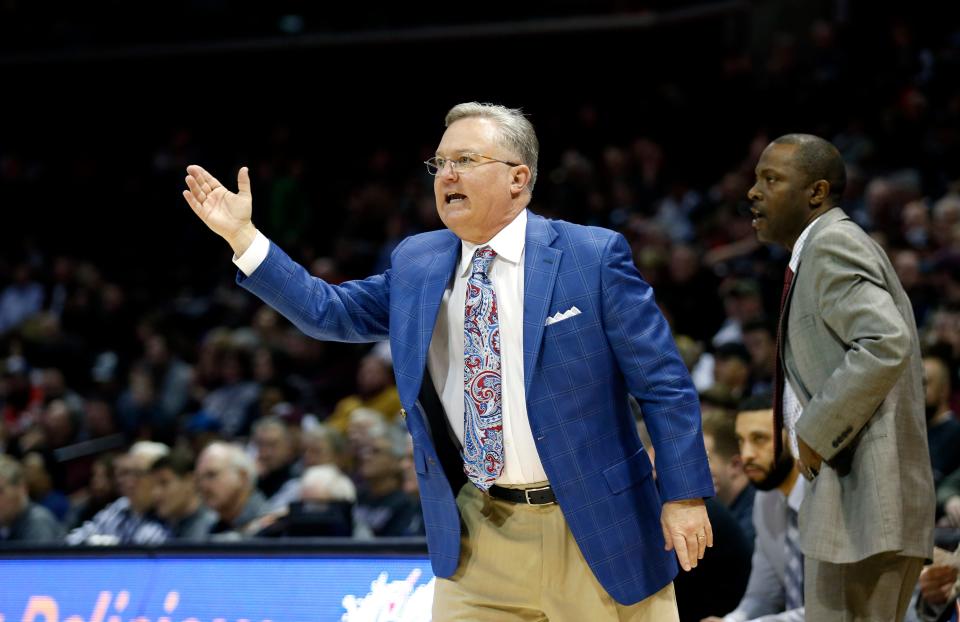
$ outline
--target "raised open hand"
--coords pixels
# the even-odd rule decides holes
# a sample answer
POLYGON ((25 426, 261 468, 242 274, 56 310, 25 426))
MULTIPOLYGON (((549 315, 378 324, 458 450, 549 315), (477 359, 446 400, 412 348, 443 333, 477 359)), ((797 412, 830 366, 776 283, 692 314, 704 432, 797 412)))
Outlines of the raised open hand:
POLYGON ((188 189, 183 191, 183 196, 193 210, 209 228, 229 242, 239 256, 257 233, 252 223, 252 199, 248 168, 243 166, 238 173, 238 189, 236 193, 230 191, 202 167, 190 164, 187 168, 188 174, 185 179, 188 189))

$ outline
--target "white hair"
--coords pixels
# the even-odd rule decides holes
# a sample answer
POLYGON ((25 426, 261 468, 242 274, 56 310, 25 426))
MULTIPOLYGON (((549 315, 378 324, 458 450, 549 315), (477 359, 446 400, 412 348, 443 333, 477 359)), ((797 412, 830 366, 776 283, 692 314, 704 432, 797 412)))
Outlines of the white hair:
POLYGON ((382 413, 376 410, 365 407, 358 407, 351 412, 348 417, 348 425, 355 424, 367 425, 368 435, 375 436, 383 433, 387 425, 386 421, 382 413))
POLYGON ((393 457, 398 459, 403 458, 406 453, 409 434, 404 426, 393 424, 387 424, 382 427, 376 427, 371 429, 369 439, 385 438, 388 442, 390 451, 393 457))
POLYGON ((294 442, 294 437, 293 432, 283 419, 277 416, 270 416, 256 420, 252 426, 252 432, 255 434, 261 430, 269 428, 275 428, 280 430, 285 440, 290 443, 294 442))
POLYGON ((301 498, 308 489, 313 497, 322 497, 327 501, 334 501, 356 502, 356 489, 353 483, 340 469, 333 465, 320 465, 308 468, 301 477, 301 498))
POLYGON ((937 200, 932 209, 934 218, 938 220, 942 220, 950 218, 955 218, 960 212, 960 197, 953 194, 947 194, 937 200))
POLYGON ((0 454, 0 481, 4 481, 7 484, 13 486, 20 485, 24 480, 22 465, 17 460, 10 456, 4 454, 0 454))
POLYGON ((148 441, 138 441, 130 447, 128 454, 132 456, 143 456, 147 458, 151 464, 160 458, 169 455, 171 449, 163 443, 148 441))
POLYGON ((485 118, 494 121, 499 129, 499 143, 517 155, 521 163, 526 165, 530 170, 530 180, 525 190, 531 193, 537 179, 537 165, 539 150, 539 143, 533 126, 520 109, 514 109, 496 104, 473 102, 465 102, 457 105, 450 109, 445 118, 445 126, 448 127, 458 120, 469 118, 485 118))
POLYGON ((210 452, 217 452, 222 454, 227 458, 227 462, 230 467, 246 475, 251 490, 256 486, 257 478, 255 461, 242 447, 236 444, 216 441, 207 446, 203 451, 201 456, 210 452))
POLYGON ((328 441, 336 454, 343 449, 343 437, 341 433, 327 424, 317 423, 312 427, 304 428, 301 433, 301 440, 304 445, 313 440, 328 441))

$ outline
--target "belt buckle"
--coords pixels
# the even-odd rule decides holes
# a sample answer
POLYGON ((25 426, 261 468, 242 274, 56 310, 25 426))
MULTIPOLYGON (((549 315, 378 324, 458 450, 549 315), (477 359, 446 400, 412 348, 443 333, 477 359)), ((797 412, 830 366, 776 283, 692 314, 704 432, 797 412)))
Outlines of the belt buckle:
POLYGON ((528 505, 544 505, 553 504, 553 502, 538 503, 534 503, 530 498, 530 492, 536 492, 550 489, 549 485, 545 486, 535 488, 524 489, 524 494, 525 500, 528 505))

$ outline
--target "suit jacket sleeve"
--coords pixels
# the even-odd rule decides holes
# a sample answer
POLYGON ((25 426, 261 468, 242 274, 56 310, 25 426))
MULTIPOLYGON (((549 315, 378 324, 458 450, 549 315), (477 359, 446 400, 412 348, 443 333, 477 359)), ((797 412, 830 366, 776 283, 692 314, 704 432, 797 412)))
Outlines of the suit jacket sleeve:
POLYGON ((607 243, 602 264, 604 330, 630 392, 639 403, 656 452, 656 469, 659 488, 663 501, 714 496, 714 492, 703 443, 698 396, 688 372, 676 349, 670 329, 655 301, 652 288, 642 278, 634 265, 630 248, 622 235, 615 233, 607 243))
POLYGON ((844 344, 846 351, 841 363, 804 408, 796 427, 799 436, 825 459, 830 460, 854 440, 897 381, 908 362, 911 349, 911 334, 889 291, 878 263, 873 258, 877 255, 864 237, 850 234, 844 227, 829 227, 813 239, 809 255, 803 259, 800 270, 809 269, 816 271, 817 308, 830 331, 844 344), (849 429, 843 441, 833 444, 849 429))
POLYGON ((271 242, 267 257, 249 277, 238 271, 237 283, 252 292, 283 315, 307 335, 322 340, 354 342, 369 342, 388 338, 389 322, 389 293, 390 271, 363 280, 349 281, 339 285, 332 285, 310 274, 277 246, 271 242))

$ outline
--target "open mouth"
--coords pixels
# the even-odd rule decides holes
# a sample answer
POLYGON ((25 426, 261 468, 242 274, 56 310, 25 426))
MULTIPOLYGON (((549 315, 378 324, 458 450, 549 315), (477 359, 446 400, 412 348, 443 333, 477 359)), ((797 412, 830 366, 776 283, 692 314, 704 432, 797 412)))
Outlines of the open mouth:
POLYGON ((450 204, 457 203, 464 201, 467 197, 465 195, 458 193, 452 192, 445 195, 445 199, 446 203, 450 204))

